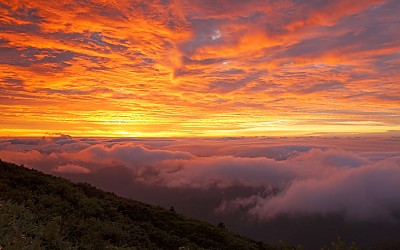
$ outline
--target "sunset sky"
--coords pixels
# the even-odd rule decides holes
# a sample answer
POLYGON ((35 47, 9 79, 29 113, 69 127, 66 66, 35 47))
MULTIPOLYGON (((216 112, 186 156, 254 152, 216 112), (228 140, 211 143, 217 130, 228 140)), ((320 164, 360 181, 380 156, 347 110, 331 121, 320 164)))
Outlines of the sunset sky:
POLYGON ((14 163, 79 182, 85 182, 122 196, 167 208, 174 207, 178 213, 215 224, 223 222, 226 228, 258 240, 277 242, 282 239, 291 244, 314 244, 316 239, 324 244, 342 236, 370 247, 382 242, 397 241, 400 222, 400 0, 0 0, 0 160, 14 163))
POLYGON ((105 137, 128 136, 136 137, 302 135, 342 134, 353 133, 394 135, 400 132, 400 1, 396 0, 266 0, 167 0, 151 1, 119 0, 60 0, 54 1, 0 0, 0 136, 40 136, 50 133, 63 133, 75 136, 101 136, 105 137))

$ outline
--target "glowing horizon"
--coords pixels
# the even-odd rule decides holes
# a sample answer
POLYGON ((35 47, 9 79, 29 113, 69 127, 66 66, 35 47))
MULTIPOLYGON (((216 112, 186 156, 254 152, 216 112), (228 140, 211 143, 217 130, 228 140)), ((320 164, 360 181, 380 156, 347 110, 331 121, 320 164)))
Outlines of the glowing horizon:
POLYGON ((215 1, 187 0, 165 1, 92 0, 84 3, 69 0, 51 1, 0 1, 0 136, 42 136, 50 133, 62 133, 74 136, 137 137, 274 136, 318 135, 326 133, 339 134, 371 134, 398 135, 400 130, 400 17, 397 13, 400 2, 395 0, 337 1, 300 2, 295 0, 269 1, 215 1))

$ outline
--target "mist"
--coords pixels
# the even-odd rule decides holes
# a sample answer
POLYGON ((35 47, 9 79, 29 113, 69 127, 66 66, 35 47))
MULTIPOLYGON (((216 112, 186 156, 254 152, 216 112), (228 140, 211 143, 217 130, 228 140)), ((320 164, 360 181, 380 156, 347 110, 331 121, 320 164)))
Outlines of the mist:
POLYGON ((361 246, 368 246, 394 239, 400 228, 400 141, 398 137, 385 138, 319 137, 280 138, 267 137, 247 138, 180 139, 90 138, 74 138, 64 135, 58 137, 5 139, 0 140, 0 159, 74 180, 86 182, 119 195, 168 208, 173 207, 177 212, 216 224, 222 222, 230 229, 256 239, 277 242, 281 239, 293 244, 302 244, 312 248, 340 236, 345 239, 358 242, 361 246))

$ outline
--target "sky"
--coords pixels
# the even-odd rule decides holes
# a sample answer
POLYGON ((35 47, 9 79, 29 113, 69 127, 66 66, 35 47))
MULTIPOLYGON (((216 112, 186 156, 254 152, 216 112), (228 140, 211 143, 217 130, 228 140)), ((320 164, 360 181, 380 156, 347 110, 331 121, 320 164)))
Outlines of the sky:
POLYGON ((324 244, 333 240, 339 235, 368 246, 397 239, 400 222, 400 1, 396 0, 150 0, 60 0, 54 1, 0 0, 0 159, 77 181, 84 181, 116 194, 168 208, 172 205, 180 213, 216 224, 222 221, 228 228, 258 240, 276 241, 283 239, 290 243, 308 246, 324 244))
POLYGON ((63 133, 75 136, 125 137, 196 137, 219 136, 276 136, 340 134, 397 135, 400 130, 400 14, 400 0, 314 0, 310 1, 290 0, 175 0, 141 1, 129 0, 62 0, 54 1, 0 0, 0 136, 41 136, 54 133, 63 133))
POLYGON ((317 249, 340 236, 347 242, 355 242, 363 248, 381 244, 387 245, 397 241, 400 224, 400 137, 286 137, 176 138, 93 138, 62 135, 42 138, 0 138, 0 159, 80 182, 87 182, 100 188, 126 197, 167 208, 173 206, 178 213, 217 224, 222 221, 228 229, 259 240, 276 243, 281 239, 291 244, 302 244, 307 249, 317 249))

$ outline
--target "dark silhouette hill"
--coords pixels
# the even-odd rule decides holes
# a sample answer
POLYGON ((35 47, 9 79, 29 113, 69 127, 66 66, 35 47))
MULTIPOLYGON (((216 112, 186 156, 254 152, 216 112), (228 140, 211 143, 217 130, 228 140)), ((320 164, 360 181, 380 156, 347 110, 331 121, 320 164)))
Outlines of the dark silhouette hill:
MULTIPOLYGON (((227 249, 231 250, 262 249, 304 249, 300 247, 289 246, 283 243, 277 247, 264 242, 256 241, 229 231, 222 222, 217 225, 212 225, 202 221, 188 218, 176 212, 174 208, 167 209, 120 197, 112 193, 103 191, 86 183, 75 183, 60 177, 57 177, 0 160, 0 249, 170 249, 227 249)), ((339 239, 322 249, 330 249, 343 250, 357 249, 355 245, 347 246, 339 239)))
POLYGON ((65 179, 45 174, 41 172, 13 164, 0 161, 0 245, 5 249, 274 249, 270 245, 252 240, 233 233, 225 229, 223 224, 216 226, 197 220, 187 218, 175 212, 173 208, 169 210, 156 206, 148 205, 140 202, 119 197, 112 193, 102 191, 85 183, 74 183, 65 179))

